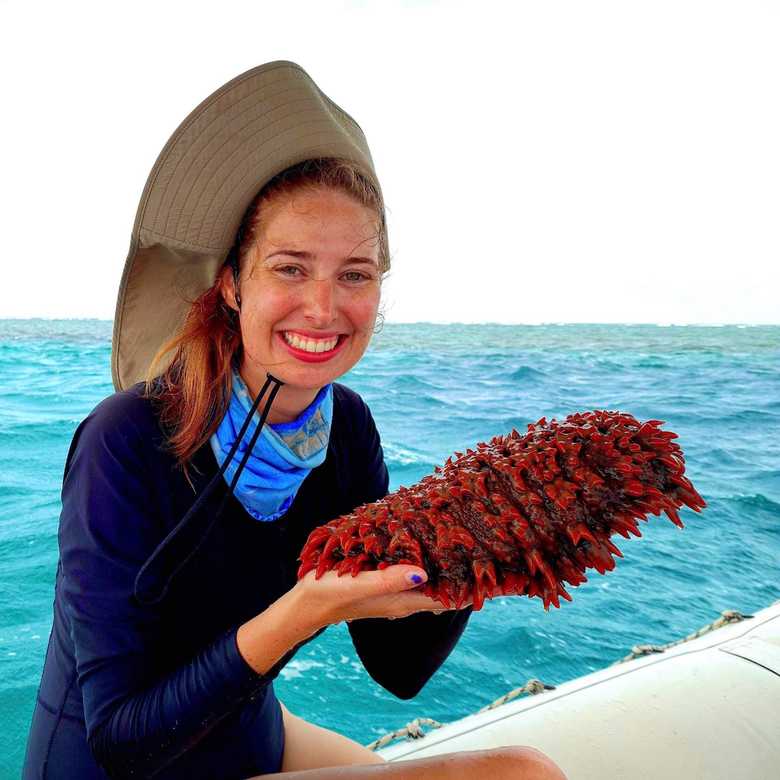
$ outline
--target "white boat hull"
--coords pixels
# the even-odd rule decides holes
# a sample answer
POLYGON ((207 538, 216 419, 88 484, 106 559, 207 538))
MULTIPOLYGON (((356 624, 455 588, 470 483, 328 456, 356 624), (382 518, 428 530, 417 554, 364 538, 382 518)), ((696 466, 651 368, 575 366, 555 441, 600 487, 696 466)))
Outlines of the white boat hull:
POLYGON ((570 780, 601 780, 616 778, 635 780, 743 780, 780 780, 780 601, 747 620, 726 626, 665 651, 609 667, 558 686, 555 690, 519 699, 448 724, 418 739, 385 747, 378 752, 390 761, 410 760, 445 753, 523 744, 540 749, 560 765, 570 780))

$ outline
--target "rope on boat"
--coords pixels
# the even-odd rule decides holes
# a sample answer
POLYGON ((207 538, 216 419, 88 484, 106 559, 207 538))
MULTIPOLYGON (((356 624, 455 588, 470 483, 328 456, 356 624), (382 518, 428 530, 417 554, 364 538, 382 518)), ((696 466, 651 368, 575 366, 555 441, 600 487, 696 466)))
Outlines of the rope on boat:
MULTIPOLYGON (((754 615, 746 615, 734 610, 724 610, 718 619, 683 638, 663 645, 644 644, 634 646, 628 655, 614 662, 610 666, 622 663, 654 653, 662 653, 666 650, 683 643, 700 637, 723 626, 752 618, 754 615)), ((377 750, 404 736, 407 740, 419 739, 425 736, 421 726, 428 725, 433 729, 440 728, 443 724, 435 720, 423 717, 415 719, 405 726, 383 736, 365 746, 371 750, 377 750)), ((526 684, 507 693, 480 709, 475 714, 484 712, 502 705, 524 694, 537 695, 547 690, 555 690, 555 686, 544 683, 533 677, 526 684)))
POLYGON ((490 704, 483 707, 476 712, 479 713, 487 711, 503 704, 516 698, 524 693, 531 695, 535 695, 542 693, 546 690, 554 690, 556 687, 545 683, 532 677, 525 685, 515 689, 500 697, 490 704))
POLYGON ((365 746, 371 750, 375 750, 379 749, 395 739, 402 737, 409 739, 417 739, 426 735, 421 729, 421 725, 430 725, 433 729, 438 728, 444 725, 432 719, 426 718, 417 718, 407 725, 372 742, 365 746))
POLYGON ((750 619, 754 615, 745 615, 735 610, 726 610, 721 613, 721 617, 710 624, 703 627, 683 638, 664 645, 657 645, 647 644, 634 646, 629 654, 609 665, 611 666, 639 658, 652 653, 662 653, 666 650, 683 643, 700 637, 727 624, 736 623, 746 619, 750 619))

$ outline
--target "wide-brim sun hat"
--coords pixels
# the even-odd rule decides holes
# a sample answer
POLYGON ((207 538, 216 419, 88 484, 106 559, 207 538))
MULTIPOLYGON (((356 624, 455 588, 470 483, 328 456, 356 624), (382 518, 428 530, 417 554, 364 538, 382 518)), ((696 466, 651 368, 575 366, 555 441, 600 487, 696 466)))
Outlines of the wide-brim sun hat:
POLYGON ((155 162, 141 196, 119 290, 113 327, 112 350, 112 377, 115 389, 123 390, 144 379, 155 353, 179 329, 192 302, 213 284, 235 240, 242 217, 260 189, 283 170, 309 159, 334 156, 349 160, 381 191, 364 132, 353 118, 327 97, 301 66, 289 61, 276 61, 253 68, 226 83, 197 106, 176 129, 155 162))

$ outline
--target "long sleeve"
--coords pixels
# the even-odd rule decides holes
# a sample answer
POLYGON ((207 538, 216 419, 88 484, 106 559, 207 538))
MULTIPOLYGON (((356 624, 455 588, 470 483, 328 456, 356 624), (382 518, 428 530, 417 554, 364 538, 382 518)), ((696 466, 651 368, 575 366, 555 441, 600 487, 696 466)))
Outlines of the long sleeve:
MULTIPOLYGON (((420 612, 401 619, 369 618, 349 622, 348 627, 355 649, 366 670, 375 681, 400 699, 410 699, 416 696, 449 656, 465 630, 472 608, 469 606, 460 610, 448 610, 437 616, 432 612, 420 612)), ((354 461, 361 467, 357 477, 356 505, 375 501, 388 494, 389 476, 384 460, 380 437, 368 407, 361 402, 352 427, 356 442, 362 442, 363 449, 354 461)))
POLYGON ((151 777, 201 739, 226 716, 245 701, 259 696, 273 675, 260 676, 242 659, 236 644, 236 627, 196 653, 188 662, 163 677, 155 677, 153 660, 160 648, 162 615, 158 607, 144 607, 132 595, 136 573, 166 532, 155 511, 158 476, 151 473, 147 430, 139 431, 128 413, 128 399, 119 393, 101 403, 76 431, 65 467, 59 538, 62 572, 61 595, 70 624, 78 682, 82 692, 88 742, 96 759, 112 777, 151 777))

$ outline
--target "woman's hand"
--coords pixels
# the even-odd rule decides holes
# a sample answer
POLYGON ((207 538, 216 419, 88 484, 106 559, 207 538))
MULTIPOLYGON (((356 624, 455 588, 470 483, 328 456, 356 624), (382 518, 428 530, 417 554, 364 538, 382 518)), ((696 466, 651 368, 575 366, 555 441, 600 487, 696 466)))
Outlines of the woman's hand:
MULTIPOLYGON (((311 610, 319 616, 319 621, 323 626, 337 623, 341 621, 372 617, 398 618, 422 611, 443 612, 445 608, 442 603, 420 592, 420 588, 428 578, 425 572, 418 567, 402 564, 397 564, 378 571, 362 571, 354 577, 350 574, 340 575, 331 569, 316 580, 313 569, 296 583, 295 589, 300 589, 300 601, 306 610, 311 610), (414 575, 419 577, 419 583, 413 580, 414 575)), ((463 606, 472 604, 470 599, 463 606)))

